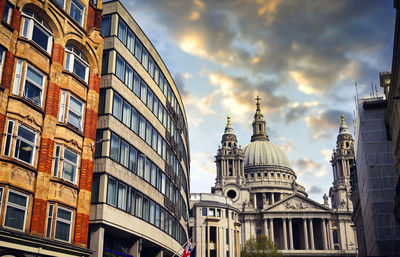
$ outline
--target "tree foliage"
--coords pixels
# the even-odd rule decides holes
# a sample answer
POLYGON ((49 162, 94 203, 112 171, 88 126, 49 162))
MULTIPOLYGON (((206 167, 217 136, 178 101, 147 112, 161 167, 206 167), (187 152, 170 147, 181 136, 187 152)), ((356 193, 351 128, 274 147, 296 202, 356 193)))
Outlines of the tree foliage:
POLYGON ((266 235, 259 235, 255 238, 252 238, 248 240, 242 248, 241 253, 241 257, 282 257, 281 253, 279 252, 278 251, 276 247, 272 241, 270 241, 266 235))

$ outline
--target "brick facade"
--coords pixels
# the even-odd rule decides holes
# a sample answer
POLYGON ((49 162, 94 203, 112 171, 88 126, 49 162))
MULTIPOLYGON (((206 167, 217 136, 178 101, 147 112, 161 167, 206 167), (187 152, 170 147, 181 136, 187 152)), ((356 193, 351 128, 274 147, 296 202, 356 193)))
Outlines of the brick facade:
MULTIPOLYGON (((65 241, 65 247, 59 244, 47 255, 52 256, 89 256, 91 252, 87 249, 90 201, 93 167, 93 156, 90 145, 95 141, 97 118, 101 62, 103 47, 103 38, 100 34, 101 11, 102 1, 97 1, 97 6, 90 1, 83 2, 87 11, 82 27, 69 16, 69 9, 63 10, 53 1, 28 1, 9 1, 16 6, 13 10, 10 24, 0 23, 0 45, 7 49, 3 65, 0 88, 0 164, 2 168, 0 176, 0 186, 4 191, 2 201, 6 201, 7 191, 11 188, 29 196, 24 233, 24 244, 29 244, 34 251, 28 254, 38 253, 40 245, 35 240, 29 241, 26 236, 38 237, 46 240, 46 233, 49 204, 55 204, 54 215, 58 206, 71 211, 73 215, 70 241, 65 241), (4 135, 7 131, 5 123, 7 119, 12 119, 17 123, 25 126, 35 133, 34 160, 30 163, 23 162, 14 157, 17 129, 14 125, 10 157, 4 157, 4 135), (11 93, 15 81, 16 58, 24 62, 20 85, 24 85, 27 65, 36 69, 45 76, 42 94, 42 104, 36 104, 21 93, 13 95, 11 93), (51 49, 44 49, 31 38, 22 38, 20 26, 24 26, 22 12, 26 7, 38 15, 48 26, 51 32, 51 49), (78 96, 84 107, 83 114, 84 118, 82 131, 67 124, 67 117, 64 123, 58 121, 61 88, 71 95, 78 96), (63 151, 68 148, 78 155, 76 183, 70 181, 61 174, 57 177, 53 177, 52 171, 55 155, 55 144, 62 146, 63 151), (78 79, 76 75, 65 71, 65 46, 71 42, 85 55, 90 67, 88 84, 78 79)), ((5 207, 0 212, 0 242, 2 231, 8 229, 3 227, 5 207)), ((48 244, 54 244, 56 222, 53 218, 53 227, 48 244)), ((0 21, 3 16, 6 0, 0 0, 0 21)), ((68 118, 69 98, 68 97, 65 113, 68 118)), ((62 171, 63 156, 61 156, 59 170, 62 171)), ((15 232, 16 242, 20 242, 18 238, 19 234, 15 232)), ((68 7, 71 0, 65 0, 68 7)))

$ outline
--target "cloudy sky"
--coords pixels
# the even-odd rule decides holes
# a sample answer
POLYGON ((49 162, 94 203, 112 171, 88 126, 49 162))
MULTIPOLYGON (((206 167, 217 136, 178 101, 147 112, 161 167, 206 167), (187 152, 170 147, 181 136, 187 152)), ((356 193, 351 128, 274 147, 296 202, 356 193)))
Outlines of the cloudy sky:
POLYGON ((254 98, 258 95, 262 98, 262 109, 267 125, 270 140, 285 150, 301 183, 307 188, 310 197, 321 202, 323 194, 328 192, 332 182, 332 173, 329 159, 335 144, 342 113, 352 132, 355 89, 354 82, 358 83, 359 96, 369 96, 372 84, 377 85, 379 92, 379 72, 391 69, 392 50, 395 13, 392 0, 293 0, 289 1, 279 0, 136 0, 122 2, 153 43, 166 64, 180 90, 189 123, 191 158, 191 192, 210 192, 210 187, 214 185, 216 175, 214 159, 226 122, 226 115, 230 114, 235 131, 241 146, 248 144, 252 133, 251 124, 255 110, 254 98))

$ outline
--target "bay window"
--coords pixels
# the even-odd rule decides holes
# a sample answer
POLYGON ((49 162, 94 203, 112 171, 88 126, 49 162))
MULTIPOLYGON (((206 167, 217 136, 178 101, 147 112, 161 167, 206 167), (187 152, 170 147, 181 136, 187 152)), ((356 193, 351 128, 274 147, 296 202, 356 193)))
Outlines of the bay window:
POLYGON ((77 183, 78 173, 78 166, 79 154, 72 150, 68 148, 58 144, 56 144, 55 149, 54 161, 53 166, 53 177, 59 177, 65 180, 75 184, 77 183))
POLYGON ((80 131, 84 130, 83 129, 83 119, 84 105, 78 98, 71 94, 66 91, 61 91, 60 109, 59 114, 59 121, 64 123, 64 122, 72 126, 80 131))
POLYGON ((24 17, 22 33, 22 36, 34 42, 40 47, 50 54, 52 47, 53 36, 49 26, 40 18, 37 14, 30 10, 23 10, 22 15, 24 17))
POLYGON ((66 45, 65 50, 66 54, 65 69, 76 75, 85 82, 88 83, 89 71, 89 65, 87 60, 85 56, 75 47, 71 45, 66 45))
POLYGON ((28 208, 29 196, 20 192, 12 190, 8 190, 8 198, 7 202, 5 218, 4 222, 4 226, 10 228, 22 231, 25 231, 26 219, 28 208))

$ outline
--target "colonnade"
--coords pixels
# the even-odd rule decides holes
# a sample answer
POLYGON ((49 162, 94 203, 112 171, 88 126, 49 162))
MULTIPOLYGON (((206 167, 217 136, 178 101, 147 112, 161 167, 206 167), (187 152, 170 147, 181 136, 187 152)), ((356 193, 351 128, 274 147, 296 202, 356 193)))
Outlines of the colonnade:
MULTIPOLYGON (((331 220, 328 218, 312 218, 284 217, 282 218, 264 218, 262 231, 271 241, 275 243, 280 250, 325 250, 334 249, 331 220)), ((245 222, 245 233, 246 240, 257 233, 254 220, 248 219, 245 222)))

